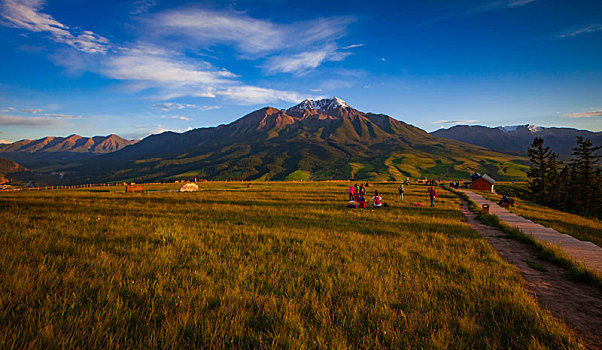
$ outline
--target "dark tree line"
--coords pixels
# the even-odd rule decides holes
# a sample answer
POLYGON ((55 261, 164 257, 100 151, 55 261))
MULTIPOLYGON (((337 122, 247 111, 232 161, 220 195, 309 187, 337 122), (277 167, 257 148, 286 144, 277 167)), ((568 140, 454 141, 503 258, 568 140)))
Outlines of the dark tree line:
POLYGON ((577 136, 577 146, 572 149, 572 159, 566 163, 559 161, 558 154, 551 151, 549 147, 545 146, 542 138, 535 138, 527 151, 531 161, 531 167, 527 174, 529 178, 529 186, 534 202, 566 211, 588 216, 594 216, 600 218, 602 214, 602 171, 599 162, 601 156, 597 153, 602 147, 593 145, 590 140, 577 136))

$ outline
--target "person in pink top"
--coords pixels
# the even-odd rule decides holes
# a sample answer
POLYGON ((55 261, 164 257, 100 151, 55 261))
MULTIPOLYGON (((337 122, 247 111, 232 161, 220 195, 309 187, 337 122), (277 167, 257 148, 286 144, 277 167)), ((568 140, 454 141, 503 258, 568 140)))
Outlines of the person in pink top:
POLYGON ((349 201, 355 200, 354 199, 356 193, 356 189, 355 186, 351 186, 349 189, 349 201))

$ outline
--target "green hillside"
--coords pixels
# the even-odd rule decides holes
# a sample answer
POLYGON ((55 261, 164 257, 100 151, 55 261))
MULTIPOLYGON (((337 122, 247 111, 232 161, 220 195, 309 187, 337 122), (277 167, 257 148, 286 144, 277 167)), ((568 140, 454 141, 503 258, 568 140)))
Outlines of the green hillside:
POLYGON ((291 108, 287 111, 267 107, 249 114, 230 124, 212 128, 197 129, 183 134, 169 133, 154 135, 120 151, 66 166, 66 178, 73 182, 122 181, 138 180, 147 181, 188 178, 204 178, 214 180, 252 180, 256 179, 287 180, 363 179, 387 181, 421 177, 436 178, 466 178, 475 171, 488 174, 496 179, 517 180, 526 179, 527 162, 525 158, 492 151, 481 147, 432 136, 420 129, 382 114, 363 113, 349 107, 327 110, 291 108))

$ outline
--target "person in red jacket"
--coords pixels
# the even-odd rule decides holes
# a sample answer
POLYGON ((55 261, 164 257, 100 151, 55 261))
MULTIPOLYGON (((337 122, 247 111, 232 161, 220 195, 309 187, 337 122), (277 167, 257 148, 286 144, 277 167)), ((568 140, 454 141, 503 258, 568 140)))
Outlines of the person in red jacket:
POLYGON ((434 201, 437 196, 437 193, 435 188, 431 187, 430 186, 428 190, 429 194, 429 198, 430 196, 431 203, 430 207, 434 207, 434 201))

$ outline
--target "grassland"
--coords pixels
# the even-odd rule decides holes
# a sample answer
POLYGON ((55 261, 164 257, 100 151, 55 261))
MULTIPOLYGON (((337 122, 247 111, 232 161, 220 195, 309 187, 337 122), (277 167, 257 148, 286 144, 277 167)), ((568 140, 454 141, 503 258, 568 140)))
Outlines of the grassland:
MULTIPOLYGON (((505 348, 534 349, 582 348, 569 330, 539 307, 524 289, 517 273, 497 256, 490 245, 464 223, 457 195, 442 190, 435 209, 411 205, 415 202, 427 203, 426 186, 406 186, 405 202, 395 202, 397 183, 378 184, 374 187, 392 207, 378 210, 345 209, 347 183, 254 183, 250 189, 241 183, 200 183, 199 193, 148 192, 144 193, 123 193, 123 187, 78 190, 0 193, 0 348, 55 347, 106 348, 120 347, 187 348, 191 347, 282 348, 505 348)), ((175 189, 178 185, 160 185, 157 190, 175 189)))
POLYGON ((496 190, 497 194, 486 192, 476 191, 488 199, 496 202, 501 199, 501 194, 507 194, 511 196, 515 199, 515 206, 509 209, 511 212, 543 225, 554 229, 562 233, 568 234, 578 239, 590 241, 595 244, 602 247, 602 221, 594 218, 587 218, 579 215, 568 213, 537 204, 527 200, 523 199, 526 195, 527 191, 526 184, 522 183, 513 184, 509 183, 496 184, 496 190))

